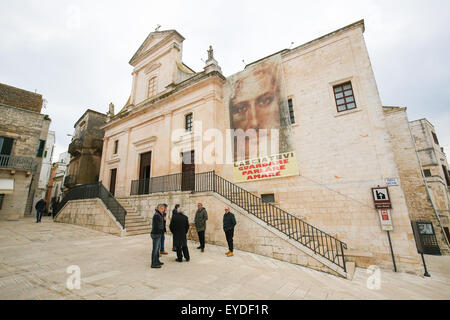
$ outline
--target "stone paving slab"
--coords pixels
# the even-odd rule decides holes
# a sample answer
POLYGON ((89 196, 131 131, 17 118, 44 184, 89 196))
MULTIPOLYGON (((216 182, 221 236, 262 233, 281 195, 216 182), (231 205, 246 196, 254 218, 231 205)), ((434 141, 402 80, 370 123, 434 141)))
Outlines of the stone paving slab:
MULTIPOLYGON (((160 269, 150 269, 151 237, 144 235, 122 238, 73 225, 55 223, 46 216, 39 225, 31 217, 18 221, 0 221, 0 299, 40 300, 55 299, 194 299, 264 299, 283 300, 318 299, 322 300, 375 299, 450 299, 450 257, 425 256, 432 278, 427 278, 381 269, 380 289, 370 290, 367 284, 371 274, 364 269, 356 268, 353 281, 347 280, 299 266, 246 252, 236 251, 234 258, 225 257, 226 248, 208 244, 204 253, 196 249, 197 243, 189 242, 191 262, 175 263, 176 254, 172 252, 160 259, 166 264, 160 269), (81 273, 81 289, 69 290, 65 285, 71 275, 67 273, 68 266, 79 266, 81 273)), ((167 247, 171 247, 171 236, 166 236, 167 247)))

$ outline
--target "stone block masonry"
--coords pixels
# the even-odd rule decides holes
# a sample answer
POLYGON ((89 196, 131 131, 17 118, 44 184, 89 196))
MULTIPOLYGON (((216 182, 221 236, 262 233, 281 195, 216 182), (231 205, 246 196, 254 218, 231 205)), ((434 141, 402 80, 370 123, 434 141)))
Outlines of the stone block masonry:
POLYGON ((94 230, 119 236, 124 236, 124 230, 100 199, 88 199, 86 200, 81 200, 69 201, 60 211, 55 218, 55 222, 71 224, 82 226, 94 230))

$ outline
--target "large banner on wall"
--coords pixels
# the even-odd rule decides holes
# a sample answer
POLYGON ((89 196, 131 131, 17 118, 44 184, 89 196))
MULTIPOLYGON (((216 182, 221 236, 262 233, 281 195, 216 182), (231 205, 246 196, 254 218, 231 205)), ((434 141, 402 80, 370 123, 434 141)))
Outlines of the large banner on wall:
POLYGON ((279 54, 249 66, 244 70, 228 78, 225 90, 225 97, 229 111, 230 121, 230 126, 233 131, 232 139, 235 182, 260 180, 298 175, 297 162, 291 139, 291 127, 289 110, 282 69, 281 55, 279 54), (287 157, 288 162, 284 164, 278 164, 271 160, 280 157, 287 157), (262 171, 254 174, 245 168, 250 161, 249 166, 266 166, 251 169, 262 171), (265 174, 265 173, 273 169, 273 173, 265 174))
POLYGON ((242 182, 262 180, 276 178, 280 178, 297 175, 299 174, 296 155, 294 151, 286 153, 254 159, 235 162, 234 167, 234 182, 242 182))

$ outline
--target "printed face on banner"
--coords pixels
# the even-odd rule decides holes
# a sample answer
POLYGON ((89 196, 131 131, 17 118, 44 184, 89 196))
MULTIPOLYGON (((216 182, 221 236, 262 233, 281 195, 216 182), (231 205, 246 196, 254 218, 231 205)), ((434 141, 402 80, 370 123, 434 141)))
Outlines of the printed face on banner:
POLYGON ((291 143, 291 125, 282 71, 281 56, 277 55, 247 68, 243 71, 227 79, 226 98, 228 103, 230 118, 230 126, 233 131, 233 144, 234 174, 235 182, 239 182, 270 179, 298 175, 297 159, 291 143))
POLYGON ((233 128, 242 130, 255 129, 255 130, 264 129, 280 128, 280 108, 279 103, 280 99, 279 92, 279 85, 276 76, 276 67, 272 64, 266 64, 244 76, 236 82, 233 99, 230 102, 230 108, 232 124, 233 128))
POLYGON ((285 152, 292 151, 290 144, 288 131, 290 127, 286 95, 284 94, 281 67, 281 56, 276 56, 265 61, 255 65, 229 78, 227 85, 229 111, 230 115, 230 125, 234 132, 233 140, 234 150, 234 161, 253 159, 259 157, 279 154, 285 152))

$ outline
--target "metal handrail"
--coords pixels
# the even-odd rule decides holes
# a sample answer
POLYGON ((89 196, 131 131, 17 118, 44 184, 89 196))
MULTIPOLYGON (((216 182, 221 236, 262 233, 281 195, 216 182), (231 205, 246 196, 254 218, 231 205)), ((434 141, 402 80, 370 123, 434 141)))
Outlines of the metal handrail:
POLYGON ((189 173, 181 173, 139 180, 132 181, 131 190, 131 195, 152 194, 150 193, 177 191, 189 191, 200 192, 211 191, 217 193, 249 213, 288 236, 289 238, 299 242, 303 245, 312 250, 315 254, 319 255, 342 268, 346 272, 345 254, 343 250, 347 249, 347 245, 343 242, 297 217, 270 203, 266 203, 259 197, 251 193, 239 186, 225 179, 211 171, 197 174, 189 173))
POLYGON ((113 215, 118 222, 125 228, 125 219, 127 212, 114 197, 105 187, 100 181, 96 183, 76 186, 70 189, 63 199, 58 205, 56 209, 56 215, 64 207, 66 203, 72 200, 79 200, 99 198, 104 203, 107 208, 113 215))

